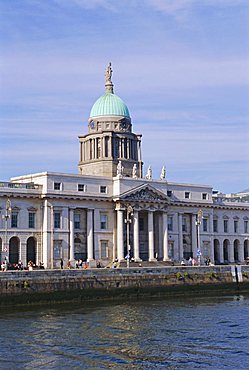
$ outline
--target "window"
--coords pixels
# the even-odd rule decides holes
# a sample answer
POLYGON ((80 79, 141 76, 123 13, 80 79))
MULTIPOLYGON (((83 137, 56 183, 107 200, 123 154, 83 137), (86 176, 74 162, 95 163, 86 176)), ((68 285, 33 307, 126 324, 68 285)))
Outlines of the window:
POLYGON ((190 192, 185 192, 185 199, 190 199, 190 192))
POLYGON ((248 233, 248 222, 246 219, 244 222, 244 233, 248 233))
POLYGON ((187 221, 186 217, 183 217, 182 222, 182 230, 183 232, 187 232, 187 221))
POLYGON ((18 213, 16 212, 12 212, 11 215, 11 227, 13 228, 17 228, 18 226, 18 213))
POLYGON ((234 233, 237 233, 238 231, 238 220, 234 220, 234 233))
POLYGON ((35 213, 33 212, 29 212, 29 216, 28 220, 29 228, 35 228, 35 213))
POLYGON ((140 217, 139 220, 139 231, 144 231, 144 219, 140 217))
POLYGON ((83 184, 78 184, 78 191, 85 192, 85 185, 83 184))
POLYGON ((61 190, 61 183, 57 182, 55 182, 54 185, 54 190, 61 190))
POLYGON ((100 186, 100 193, 107 193, 107 187, 105 186, 100 186))
POLYGON ((108 256, 108 242, 106 241, 101 241, 101 249, 100 254, 101 252, 101 258, 107 258, 108 256))
POLYGON ((167 196, 170 197, 172 196, 172 191, 171 190, 167 190, 167 196))
POLYGON ((208 230, 208 219, 207 218, 203 218, 203 232, 207 232, 208 230))
POLYGON ((224 232, 226 232, 227 234, 228 230, 228 220, 224 220, 224 232))
POLYGON ((106 230, 107 228, 107 222, 108 218, 106 214, 101 214, 100 217, 100 226, 101 230, 106 230))
POLYGON ((173 231, 173 216, 169 216, 168 219, 168 231, 173 231))
POLYGON ((54 226, 55 230, 57 227, 57 229, 61 227, 61 216, 60 212, 55 212, 54 215, 54 226))
POLYGON ((219 220, 215 219, 213 221, 213 230, 214 232, 218 232, 218 221, 219 220))
POLYGON ((74 228, 76 229, 80 229, 80 214, 74 214, 74 228))
POLYGON ((203 200, 207 200, 207 193, 202 193, 202 198, 203 200))

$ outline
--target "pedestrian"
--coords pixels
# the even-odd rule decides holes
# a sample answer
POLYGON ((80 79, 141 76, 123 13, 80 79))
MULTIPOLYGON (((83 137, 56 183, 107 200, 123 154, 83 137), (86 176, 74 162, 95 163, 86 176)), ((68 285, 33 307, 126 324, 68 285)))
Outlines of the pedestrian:
POLYGON ((60 268, 63 269, 63 259, 61 257, 60 262, 60 268))
POLYGON ((70 260, 68 260, 67 267, 69 270, 71 267, 70 260))

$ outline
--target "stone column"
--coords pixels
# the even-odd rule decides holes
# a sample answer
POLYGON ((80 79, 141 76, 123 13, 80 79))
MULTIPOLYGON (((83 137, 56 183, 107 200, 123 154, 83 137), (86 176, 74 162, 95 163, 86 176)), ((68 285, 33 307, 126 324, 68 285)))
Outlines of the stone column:
POLYGON ((133 235, 134 241, 133 239, 134 247, 134 257, 135 261, 141 261, 140 257, 139 256, 139 215, 138 211, 134 210, 133 213, 134 226, 133 231, 133 235))
POLYGON ((232 243, 229 239, 228 252, 228 259, 230 263, 233 263, 234 261, 234 243, 232 243))
MULTIPOLYGON (((21 239, 20 241, 19 250, 19 256, 18 260, 21 260, 24 266, 28 265, 27 264, 27 243, 23 243, 21 239)), ((37 250, 38 252, 37 243, 36 245, 36 260, 37 258, 37 250)), ((32 261, 36 263, 38 262, 36 261, 32 261)))
POLYGON ((224 263, 224 253, 223 242, 220 242, 219 240, 219 261, 220 263, 224 263))
POLYGON ((93 243, 93 210, 91 209, 87 209, 87 261, 89 262, 93 260, 93 248, 94 244, 93 243))
POLYGON ((166 211, 165 213, 164 211, 162 216, 163 220, 163 224, 162 222, 163 230, 163 260, 166 261, 169 259, 168 254, 168 219, 166 211))
POLYGON ((182 215, 180 212, 178 215, 178 246, 179 256, 179 260, 183 259, 183 241, 182 224, 182 215))
POLYGON ((52 246, 51 245, 52 229, 53 225, 51 225, 51 210, 47 199, 46 198, 44 202, 43 213, 43 220, 42 237, 43 241, 42 260, 45 268, 52 268, 51 255, 52 251, 51 250, 52 246))
POLYGON ((243 242, 242 244, 240 240, 239 242, 238 251, 238 256, 239 262, 244 262, 245 257, 244 256, 244 247, 243 242))
POLYGON ((73 262, 75 258, 74 257, 74 211, 75 210, 71 209, 69 211, 69 240, 70 244, 69 257, 70 262, 73 262))
POLYGON ((127 159, 130 159, 130 139, 127 139, 127 159))
POLYGON ((193 258, 196 259, 197 259, 197 228, 196 224, 197 216, 196 214, 192 214, 192 229, 191 227, 192 233, 192 246, 193 258))
POLYGON ((124 246, 123 227, 123 210, 119 210, 121 209, 117 210, 117 255, 118 261, 120 261, 124 260, 124 246))
POLYGON ((155 261, 154 252, 154 235, 153 218, 153 211, 148 211, 148 238, 149 256, 149 261, 155 261))

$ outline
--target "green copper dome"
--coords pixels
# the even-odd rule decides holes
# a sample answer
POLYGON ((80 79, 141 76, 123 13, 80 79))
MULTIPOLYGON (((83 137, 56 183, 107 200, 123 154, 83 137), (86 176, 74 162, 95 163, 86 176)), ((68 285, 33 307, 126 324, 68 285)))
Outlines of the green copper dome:
POLYGON ((97 100, 94 104, 91 110, 90 115, 91 118, 99 116, 121 116, 130 117, 128 109, 124 102, 116 95, 110 92, 107 92, 97 100))

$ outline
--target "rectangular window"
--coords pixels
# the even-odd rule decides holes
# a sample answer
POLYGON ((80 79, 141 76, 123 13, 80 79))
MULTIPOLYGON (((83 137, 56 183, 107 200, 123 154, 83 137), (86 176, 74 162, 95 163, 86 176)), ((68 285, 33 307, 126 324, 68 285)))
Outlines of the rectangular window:
POLYGON ((80 214, 74 214, 74 228, 76 229, 80 229, 80 214))
POLYGON ((190 199, 190 192, 185 192, 185 199, 190 199))
POLYGON ((203 200, 207 200, 207 193, 202 193, 202 198, 203 200))
POLYGON ((29 228, 35 228, 35 213, 33 212, 29 212, 29 218, 28 220, 29 224, 29 228))
POLYGON ((215 219, 213 221, 213 230, 214 232, 218 232, 218 221, 219 220, 215 219))
POLYGON ((107 187, 105 186, 100 186, 100 193, 107 193, 107 187))
POLYGON ((78 191, 85 192, 85 185, 83 184, 78 184, 78 191))
POLYGON ((246 219, 244 222, 244 233, 248 233, 248 222, 246 219))
POLYGON ((237 233, 238 231, 238 220, 234 220, 234 233, 237 233))
POLYGON ((101 214, 100 217, 100 226, 101 230, 106 230, 107 228, 107 224, 108 218, 106 214, 101 214))
POLYGON ((168 219, 168 231, 173 231, 173 216, 169 216, 168 219))
POLYGON ((203 232, 207 232, 208 230, 208 219, 207 218, 203 218, 203 232))
POLYGON ((183 217, 182 222, 182 230, 183 232, 187 232, 187 221, 186 217, 183 217))
POLYGON ((101 258, 107 258, 108 256, 108 242, 106 241, 101 241, 101 252, 100 250, 101 254, 101 258))
POLYGON ((61 183, 57 182, 55 182, 54 185, 54 190, 61 190, 61 183))
POLYGON ((54 228, 57 229, 61 227, 61 213, 59 212, 55 212, 54 215, 54 228))
POLYGON ((224 220, 224 232, 227 233, 228 231, 228 220, 224 220))
POLYGON ((171 190, 167 190, 167 196, 170 197, 172 196, 172 191, 171 190))
POLYGON ((11 227, 13 228, 17 228, 18 226, 18 213, 16 212, 12 212, 11 215, 11 227))
POLYGON ((144 231, 144 219, 140 217, 139 220, 139 231, 144 231))

